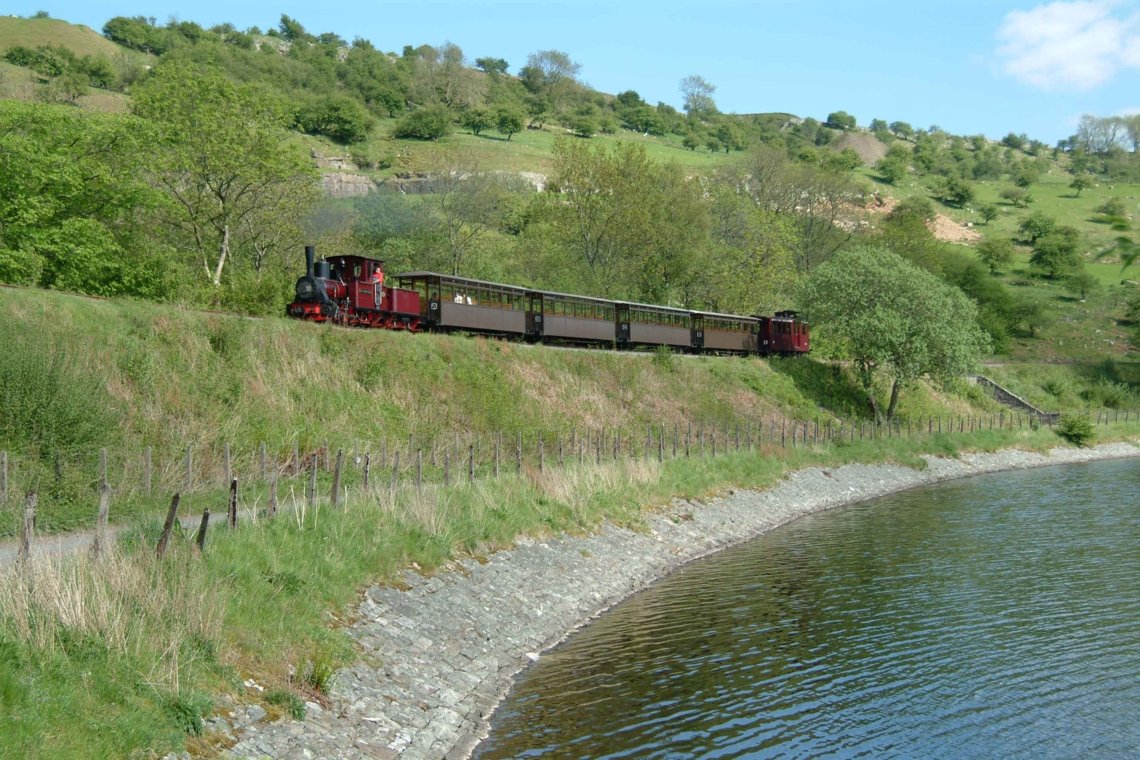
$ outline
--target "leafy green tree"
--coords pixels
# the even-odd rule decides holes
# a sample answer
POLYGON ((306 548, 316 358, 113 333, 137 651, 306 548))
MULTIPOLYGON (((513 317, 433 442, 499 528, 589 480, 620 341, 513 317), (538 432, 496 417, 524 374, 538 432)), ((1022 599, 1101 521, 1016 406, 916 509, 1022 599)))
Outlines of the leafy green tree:
POLYGON ((679 87, 684 99, 684 110, 691 115, 708 115, 716 112, 716 105, 713 96, 717 88, 699 75, 690 75, 681 80, 679 87))
POLYGON ((1014 251, 1012 241, 1004 238, 984 240, 977 247, 978 258, 985 264, 991 274, 995 274, 1012 261, 1014 251))
POLYGON ((1086 299, 1090 293, 1094 292, 1101 287, 1100 281, 1092 274, 1080 266, 1066 278, 1064 286, 1066 290, 1079 296, 1082 301, 1086 299))
POLYGON ((394 129, 393 135, 398 138, 406 138, 437 141, 448 134, 451 130, 452 118, 451 112, 444 106, 426 106, 415 110, 402 117, 394 129))
POLYGON ((977 323, 977 306, 960 291, 895 254, 879 248, 858 248, 842 251, 815 269, 798 289, 797 295, 816 331, 827 336, 852 363, 875 420, 884 418, 876 393, 876 378, 882 374, 890 383, 890 400, 884 417, 893 419, 901 391, 925 375, 942 380, 962 375, 989 349, 989 341, 977 323))
POLYGON ((900 139, 909 140, 914 136, 914 129, 909 123, 902 121, 895 121, 890 123, 889 128, 892 133, 900 139))
POLYGON ((143 180, 151 137, 148 125, 132 117, 84 113, 72 108, 0 100, 0 249, 0 281, 76 291, 104 296, 129 295, 154 298, 166 296, 170 281, 160 245, 151 245, 144 236, 146 214, 159 202, 159 196, 143 180))
POLYGON ((1015 150, 1023 150, 1029 141, 1026 134, 1017 134, 1010 132, 1001 140, 1001 144, 1015 150))
POLYGON ((475 63, 476 67, 493 76, 501 75, 506 73, 508 69, 508 63, 505 59, 488 57, 475 58, 475 63))
POLYGON ((970 203, 974 198, 974 189, 968 181, 956 176, 942 177, 938 185, 937 192, 940 199, 949 205, 961 208, 970 203))
POLYGON ((856 120, 854 116, 844 111, 836 111, 828 114, 825 124, 830 128, 845 131, 849 131, 855 129, 856 125, 856 120))
POLYGON ((885 120, 876 118, 871 120, 869 127, 870 131, 881 141, 886 142, 892 137, 888 124, 885 120))
POLYGON ((978 205, 977 209, 979 214, 987 225, 995 219, 996 219, 999 214, 999 210, 996 204, 988 203, 978 205))
POLYGON ((514 134, 521 132, 525 125, 525 118, 522 113, 515 109, 509 108, 500 108, 497 113, 496 122, 496 127, 499 132, 507 136, 508 143, 514 134))
POLYGON ((1079 244, 1079 231, 1070 226, 1058 226, 1051 231, 1037 238, 1030 259, 1031 265, 1042 272, 1047 278, 1054 279, 1066 276, 1080 268, 1082 261, 1078 248, 1079 244))
POLYGON ((134 93, 134 111, 154 124, 160 136, 155 145, 153 179, 169 200, 160 214, 178 245, 198 259, 209 283, 218 288, 232 253, 250 254, 265 226, 296 230, 299 209, 306 209, 317 199, 316 172, 307 156, 285 140, 288 119, 278 102, 253 87, 237 87, 217 71, 199 69, 179 62, 160 65, 134 93))
POLYGON ((1021 236, 1021 240, 1030 244, 1034 244, 1040 238, 1053 231, 1057 225, 1056 220, 1043 212, 1038 211, 1031 214, 1019 224, 1018 231, 1021 236))
POLYGON ((1024 188, 1018 187, 1009 187, 1001 190, 999 196, 1014 206, 1021 207, 1026 207, 1032 201, 1032 197, 1024 188))
POLYGON ((341 144, 354 144, 366 140, 373 124, 372 119, 362 105, 354 99, 341 95, 334 95, 305 104, 299 109, 295 119, 296 127, 307 134, 324 135, 341 144))
POLYGON ((695 132, 691 132, 686 134, 682 140, 682 146, 692 151, 704 144, 704 138, 699 134, 695 132))
POLYGON ((874 166, 874 168, 881 178, 892 185, 897 185, 901 180, 905 179, 909 171, 909 166, 906 160, 901 157, 888 155, 878 161, 874 166))
POLYGON ((1013 169, 1011 173, 1011 178, 1016 186, 1024 189, 1029 187, 1040 179, 1040 171, 1033 165, 1026 163, 1022 163, 1013 169))
POLYGON ((1094 184, 1091 178, 1085 175, 1078 175, 1070 182, 1069 187, 1075 191, 1075 197, 1079 197, 1082 191, 1091 188, 1094 184))
POLYGON ((485 129, 491 128, 495 123, 490 112, 482 108, 471 108, 463 112, 460 117, 460 124, 470 130, 472 134, 477 136, 485 129))

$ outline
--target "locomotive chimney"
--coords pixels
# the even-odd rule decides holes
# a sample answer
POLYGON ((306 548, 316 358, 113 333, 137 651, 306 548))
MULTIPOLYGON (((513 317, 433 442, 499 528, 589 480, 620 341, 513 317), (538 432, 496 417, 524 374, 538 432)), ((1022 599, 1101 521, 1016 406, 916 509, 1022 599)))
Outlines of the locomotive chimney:
POLYGON ((314 273, 315 247, 311 245, 305 245, 306 267, 306 276, 313 279, 314 273))

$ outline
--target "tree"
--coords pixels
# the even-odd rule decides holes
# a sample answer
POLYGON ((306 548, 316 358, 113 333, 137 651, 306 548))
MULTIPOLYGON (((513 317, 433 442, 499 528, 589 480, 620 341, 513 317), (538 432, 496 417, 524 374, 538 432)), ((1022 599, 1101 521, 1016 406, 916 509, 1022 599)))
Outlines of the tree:
POLYGON ((1017 134, 1010 132, 1001 140, 1001 144, 1015 150, 1023 150, 1029 140, 1026 134, 1017 134))
POLYGON ((995 219, 996 219, 999 214, 999 210, 996 204, 988 203, 982 203, 977 208, 979 214, 987 225, 995 219))
POLYGON ((684 97, 684 110, 691 115, 705 115, 715 113, 716 106, 712 96, 717 88, 699 75, 690 75, 680 81, 680 90, 684 97))
POLYGON ((437 141, 448 134, 451 129, 452 115, 446 107, 440 106, 426 106, 415 110, 404 116, 397 124, 393 132, 394 137, 437 141))
POLYGON ((504 58, 481 57, 475 59, 475 66, 490 75, 495 76, 505 74, 508 68, 508 63, 504 58))
POLYGON ((341 144, 354 144, 366 140, 373 123, 372 119, 364 108, 357 100, 341 95, 331 95, 304 105, 298 111, 295 122, 298 129, 308 134, 324 135, 341 144))
POLYGON ((1066 290, 1072 293, 1077 294, 1082 301, 1086 299, 1089 294, 1099 289, 1101 285, 1100 281, 1092 274, 1086 270, 1082 266, 1076 270, 1066 278, 1064 286, 1066 290))
POLYGON ((892 133, 900 139, 909 140, 914 136, 914 129, 909 123, 902 121, 895 121, 890 123, 889 128, 892 133))
POLYGON ((1082 263, 1078 248, 1079 244, 1079 231, 1070 226, 1060 226, 1036 239, 1030 259, 1030 264, 1050 279, 1057 279, 1078 270, 1082 263))
POLYGON ((1053 231, 1056 226, 1056 220, 1042 212, 1038 211, 1031 214, 1020 223, 1018 230, 1022 240, 1030 244, 1034 244, 1041 237, 1053 231))
POLYGON ((521 132, 525 125, 525 118, 523 114, 516 109, 503 107, 498 110, 496 118, 496 126, 499 132, 506 135, 508 143, 514 134, 521 132))
POLYGON ((937 191, 940 199, 949 205, 961 208, 970 203, 974 198, 974 190, 971 184, 962 178, 952 175, 941 178, 937 191))
POLYGON ((979 244, 977 248, 978 258, 988 267, 990 274, 995 274, 1003 267, 1013 260, 1013 244, 1009 239, 999 238, 986 240, 979 244))
POLYGON ((1075 191, 1075 197, 1079 197, 1081 192, 1086 189, 1093 187, 1093 183, 1092 179, 1085 175, 1078 175, 1071 180, 1069 187, 1075 191))
POLYGON ((497 175, 483 172, 474 160, 456 149, 436 148, 427 158, 427 176, 424 199, 446 239, 448 271, 455 275, 460 274, 474 247, 494 226, 498 218, 498 211, 504 204, 509 192, 506 182, 497 175))
POLYGON ((1024 188, 1018 187, 1009 187, 1001 190, 999 196, 1011 204, 1018 207, 1026 207, 1032 201, 1032 197, 1024 188))
POLYGON ((149 244, 144 235, 146 215, 161 199, 144 180, 152 135, 147 123, 133 117, 86 113, 68 107, 0 100, 0 263, 0 281, 83 292, 103 296, 128 295, 159 298, 167 295, 169 282, 161 246, 149 244))
POLYGON ((682 146, 690 150, 694 151, 703 144, 703 137, 699 134, 695 132, 689 132, 682 138, 682 146))
POLYGON ((882 179, 893 185, 897 185, 899 181, 905 178, 909 171, 909 166, 904 158, 897 156, 888 155, 878 161, 874 166, 874 168, 882 179))
POLYGON ((285 139, 286 115, 276 102, 254 87, 237 87, 219 73, 177 62, 160 65, 134 93, 134 112, 156 124, 161 136, 155 147, 154 180, 170 199, 161 217, 176 235, 179 245, 197 257, 211 285, 219 286, 232 252, 248 252, 251 219, 257 218, 266 224, 297 226, 296 208, 316 202, 316 171, 307 157, 285 139), (289 208, 289 216, 274 218, 274 209, 289 208))
POLYGON ((883 418, 876 392, 876 378, 882 374, 890 383, 890 399, 885 416, 890 421, 896 412, 900 392, 924 375, 943 380, 964 374, 989 347, 989 340, 977 324, 977 307, 962 292, 894 254, 879 248, 859 248, 840 252, 814 270, 798 289, 797 297, 817 333, 827 336, 852 362, 870 410, 877 422, 883 418))
POLYGON ((844 111, 836 111, 828 114, 825 124, 830 128, 845 131, 849 131, 855 129, 856 125, 856 120, 854 116, 844 111))
POLYGON ((462 113, 460 119, 460 123, 465 127, 470 130, 472 134, 478 136, 483 130, 492 127, 495 122, 490 114, 486 109, 480 108, 470 108, 462 113))

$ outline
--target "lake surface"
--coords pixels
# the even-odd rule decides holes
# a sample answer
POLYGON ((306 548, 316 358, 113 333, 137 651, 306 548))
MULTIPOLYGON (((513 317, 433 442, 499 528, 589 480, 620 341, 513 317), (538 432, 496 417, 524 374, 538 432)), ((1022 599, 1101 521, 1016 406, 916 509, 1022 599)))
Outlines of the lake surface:
POLYGON ((694 563, 616 607, 527 670, 493 719, 491 736, 477 750, 478 758, 738 758, 742 757, 1101 758, 1140 757, 1140 459, 987 475, 928 487, 808 517, 750 542, 694 563))

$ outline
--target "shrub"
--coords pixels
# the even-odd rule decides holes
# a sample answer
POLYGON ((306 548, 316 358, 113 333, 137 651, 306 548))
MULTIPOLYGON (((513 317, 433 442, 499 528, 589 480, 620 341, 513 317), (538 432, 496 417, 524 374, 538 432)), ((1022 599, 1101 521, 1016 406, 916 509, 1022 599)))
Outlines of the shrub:
POLYGON ((399 121, 393 133, 395 137, 428 140, 436 141, 450 132, 452 119, 450 111, 444 107, 430 106, 418 109, 408 114, 399 121))
POLYGON ((297 127, 308 134, 323 135, 343 144, 359 143, 365 140, 372 125, 372 120, 362 104, 346 96, 333 96, 316 102, 310 103, 300 108, 295 119, 297 127))
POLYGON ((1079 447, 1085 447, 1094 437, 1093 424, 1085 414, 1064 414, 1061 418, 1056 428, 1057 435, 1079 447))

